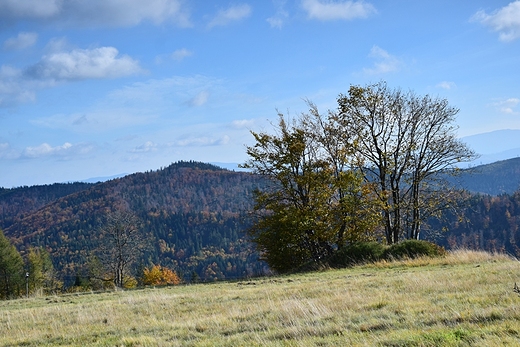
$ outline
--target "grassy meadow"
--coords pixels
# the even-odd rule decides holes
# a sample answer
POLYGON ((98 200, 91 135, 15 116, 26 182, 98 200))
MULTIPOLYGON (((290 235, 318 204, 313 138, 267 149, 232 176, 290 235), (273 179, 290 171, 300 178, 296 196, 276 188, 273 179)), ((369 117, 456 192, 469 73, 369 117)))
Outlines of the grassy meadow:
POLYGON ((0 302, 0 346, 516 346, 520 345, 520 296, 512 290, 516 281, 520 284, 520 263, 504 255, 493 255, 481 252, 454 251, 445 258, 385 262, 346 269, 246 280, 239 282, 225 282, 125 291, 41 297, 0 302))

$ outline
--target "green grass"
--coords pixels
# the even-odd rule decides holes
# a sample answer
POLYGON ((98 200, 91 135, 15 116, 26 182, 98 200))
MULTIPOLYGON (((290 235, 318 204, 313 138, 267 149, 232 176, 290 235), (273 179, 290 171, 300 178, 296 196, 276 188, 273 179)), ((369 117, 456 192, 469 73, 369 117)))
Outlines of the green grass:
POLYGON ((345 269, 235 282, 225 282, 153 289, 33 298, 0 302, 0 345, 5 346, 509 346, 520 345, 520 296, 513 291, 514 282, 520 283, 520 263, 505 256, 475 252, 459 251, 438 259, 425 258, 395 262, 385 262, 345 269))

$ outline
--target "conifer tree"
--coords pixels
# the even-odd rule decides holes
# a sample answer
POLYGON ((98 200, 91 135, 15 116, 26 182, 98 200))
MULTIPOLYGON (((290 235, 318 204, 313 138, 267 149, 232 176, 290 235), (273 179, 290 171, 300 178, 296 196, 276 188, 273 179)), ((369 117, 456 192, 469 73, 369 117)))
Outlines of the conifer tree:
POLYGON ((13 298, 19 296, 23 292, 24 284, 24 267, 23 260, 20 254, 3 233, 0 229, 0 298, 5 299, 13 298))

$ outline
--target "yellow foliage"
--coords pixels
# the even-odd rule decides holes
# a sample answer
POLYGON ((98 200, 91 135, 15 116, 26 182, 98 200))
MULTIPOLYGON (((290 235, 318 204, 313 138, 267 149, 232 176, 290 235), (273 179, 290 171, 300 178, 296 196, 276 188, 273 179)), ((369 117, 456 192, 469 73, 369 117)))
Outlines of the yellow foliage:
POLYGON ((151 269, 145 268, 143 272, 143 283, 146 285, 176 285, 180 283, 180 279, 176 273, 172 270, 168 268, 158 265, 154 265, 151 269))
POLYGON ((136 279, 134 277, 130 276, 125 276, 124 280, 123 281, 123 288, 129 289, 133 288, 136 288, 138 283, 136 279))

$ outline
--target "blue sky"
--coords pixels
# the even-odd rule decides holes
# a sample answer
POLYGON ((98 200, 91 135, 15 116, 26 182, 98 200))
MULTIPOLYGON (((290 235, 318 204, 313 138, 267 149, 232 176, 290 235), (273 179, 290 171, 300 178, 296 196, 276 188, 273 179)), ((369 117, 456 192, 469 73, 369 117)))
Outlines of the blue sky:
POLYGON ((502 129, 520 129, 520 1, 437 0, 411 1, 269 0, 255 1, 107 0, 0 0, 0 187, 8 187, 71 181, 95 177, 159 169, 179 160, 238 163, 246 161, 245 145, 253 143, 249 131, 268 130, 278 111, 295 115, 306 110, 305 98, 311 100, 323 111, 334 108, 337 95, 348 91, 350 85, 386 81, 391 86, 444 98, 460 109, 457 122, 460 137, 502 129))

